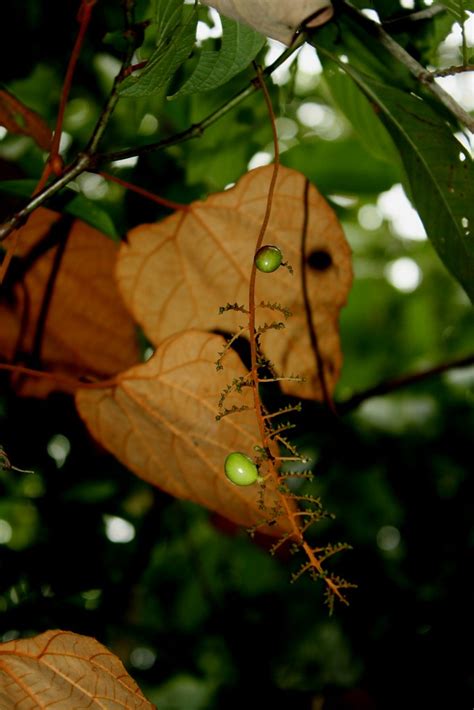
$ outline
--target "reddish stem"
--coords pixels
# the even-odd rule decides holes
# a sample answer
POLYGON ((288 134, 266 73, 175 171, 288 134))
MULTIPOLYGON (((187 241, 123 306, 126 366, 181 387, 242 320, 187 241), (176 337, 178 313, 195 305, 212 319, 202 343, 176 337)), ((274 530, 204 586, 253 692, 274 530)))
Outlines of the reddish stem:
MULTIPOLYGON (((60 175, 63 169, 63 163, 59 153, 59 149, 65 110, 71 87, 74 73, 91 17, 92 9, 98 0, 82 0, 77 17, 80 25, 74 46, 71 53, 62 88, 56 123, 49 156, 33 195, 38 194, 45 186, 51 174, 60 175)), ((0 268, 0 285, 2 284, 15 253, 18 241, 18 232, 8 246, 0 268)))
MULTIPOLYGON (((270 475, 274 482, 278 492, 280 481, 279 474, 275 465, 276 457, 271 453, 270 446, 271 442, 266 432, 265 425, 265 417, 260 397, 255 322, 255 301, 256 265, 254 260, 251 273, 249 288, 249 333, 251 357, 251 368, 250 372, 253 382, 254 405, 263 447, 269 454, 270 475)), ((286 515, 291 527, 291 536, 304 550, 309 562, 309 566, 315 569, 324 581, 331 593, 344 603, 348 603, 335 582, 327 575, 317 554, 304 537, 304 531, 290 498, 284 493, 278 493, 286 515)), ((274 112, 270 96, 261 72, 259 69, 258 74, 258 80, 262 89, 272 127, 274 150, 275 155, 272 175, 268 192, 266 210, 255 248, 255 254, 262 245, 264 236, 269 222, 278 172, 280 164, 278 138, 274 112)))
POLYGON ((158 196, 151 192, 132 183, 126 181, 116 176, 99 170, 100 175, 109 181, 114 182, 140 195, 145 198, 150 200, 162 206, 168 207, 173 210, 189 211, 190 207, 186 204, 177 203, 162 197, 158 196))
POLYGON ((93 8, 98 0, 82 0, 78 13, 77 18, 80 24, 78 33, 70 56, 68 65, 62 87, 60 100, 54 133, 48 163, 50 167, 50 173, 53 172, 58 176, 62 170, 62 162, 59 155, 59 149, 65 110, 69 95, 76 66, 89 25, 93 8))
POLYGON ((134 72, 145 67, 147 65, 148 61, 149 60, 146 60, 130 66, 123 71, 123 78, 125 78, 134 72))

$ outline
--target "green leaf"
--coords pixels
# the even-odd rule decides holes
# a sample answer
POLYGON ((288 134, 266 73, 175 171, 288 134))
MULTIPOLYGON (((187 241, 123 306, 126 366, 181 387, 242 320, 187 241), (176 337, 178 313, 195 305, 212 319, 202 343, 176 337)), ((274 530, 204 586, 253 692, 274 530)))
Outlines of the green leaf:
POLYGON ((401 174, 402 168, 399 160, 390 165, 368 153, 363 144, 354 138, 348 138, 336 141, 326 141, 316 138, 310 138, 304 140, 298 145, 284 152, 281 156, 281 162, 285 165, 301 171, 315 184, 322 193, 329 194, 333 193, 355 195, 359 194, 372 195, 387 190, 395 183, 402 180, 401 174))
POLYGON ((468 19, 468 10, 472 11, 474 10, 473 3, 471 2, 460 0, 443 0, 440 4, 461 24, 468 19))
POLYGON ((394 61, 377 40, 362 28, 346 18, 340 18, 339 38, 328 32, 319 34, 315 44, 322 55, 336 63, 355 83, 375 108, 379 117, 389 131, 397 148, 406 173, 414 204, 424 224, 428 236, 444 264, 463 286, 470 297, 474 300, 474 202, 472 198, 472 186, 474 182, 474 171, 471 157, 450 130, 444 107, 438 107, 432 98, 433 106, 419 95, 420 88, 401 65, 397 72, 386 71, 394 61))
POLYGON ((13 196, 24 197, 30 198, 35 189, 38 181, 31 179, 18 179, 14 180, 10 180, 0 181, 0 191, 13 196))
POLYGON ((348 119, 357 135, 363 143, 366 149, 376 157, 391 164, 399 162, 399 157, 391 136, 376 114, 376 109, 348 75, 334 65, 328 67, 324 74, 327 85, 335 102, 348 119))
POLYGON ((221 50, 203 50, 200 55, 198 63, 193 73, 180 89, 169 98, 174 99, 181 96, 214 89, 226 83, 250 64, 265 43, 265 37, 245 25, 222 16, 223 34, 221 50))
POLYGON ((132 97, 142 97, 155 95, 163 90, 179 67, 189 56, 194 46, 197 20, 197 10, 195 6, 183 5, 182 0, 158 0, 156 21, 158 26, 157 46, 139 76, 129 76, 122 82, 120 90, 121 96, 132 97))
MULTIPOLYGON (((71 215, 81 220, 115 240, 120 239, 111 217, 104 210, 95 203, 84 196, 67 189, 67 192, 52 199, 50 203, 51 208, 71 215), (63 199, 66 194, 67 203, 64 203, 63 199)), ((10 195, 27 198, 31 197, 37 184, 37 181, 29 179, 0 181, 0 191, 10 195)))
POLYGON ((452 31, 453 23, 453 19, 449 12, 440 12, 429 21, 429 26, 426 30, 426 34, 428 42, 425 52, 421 57, 425 65, 430 64, 437 67, 439 60, 439 46, 452 31))
POLYGON ((472 236, 474 227, 474 201, 471 196, 474 183, 474 168, 470 155, 453 135, 443 120, 424 102, 417 97, 398 90, 371 82, 368 88, 373 91, 383 112, 383 119, 397 144, 410 184, 414 202, 426 229, 429 238, 445 265, 464 287, 470 298, 474 300, 474 241, 472 236))
POLYGON ((119 52, 125 52, 131 42, 121 29, 117 31, 107 32, 103 39, 104 44, 111 46, 114 49, 119 52))
POLYGON ((94 202, 79 194, 76 196, 64 207, 63 211, 85 222, 116 241, 119 240, 119 236, 112 220, 107 212, 106 212, 94 202))
MULTIPOLYGON (((170 149, 167 153, 184 166, 187 184, 209 191, 223 190, 226 185, 237 180, 247 170, 248 163, 253 155, 271 140, 271 128, 265 103, 258 94, 254 93, 245 101, 245 106, 227 114, 207 129, 198 141, 190 141, 170 149)), ((216 110, 227 98, 231 98, 238 88, 239 80, 235 79, 217 91, 191 95, 186 102, 168 102, 166 106, 175 108, 187 103, 188 119, 189 123, 197 123, 205 116, 216 110)))
POLYGON ((469 296, 474 300, 474 241, 471 236, 474 225, 474 202, 472 198, 472 186, 474 182, 474 172, 472 160, 462 145, 453 135, 444 120, 420 97, 386 85, 356 71, 347 65, 342 66, 379 110, 381 118, 390 132, 399 151, 410 184, 413 200, 423 222, 429 238, 445 265, 464 287, 469 296))

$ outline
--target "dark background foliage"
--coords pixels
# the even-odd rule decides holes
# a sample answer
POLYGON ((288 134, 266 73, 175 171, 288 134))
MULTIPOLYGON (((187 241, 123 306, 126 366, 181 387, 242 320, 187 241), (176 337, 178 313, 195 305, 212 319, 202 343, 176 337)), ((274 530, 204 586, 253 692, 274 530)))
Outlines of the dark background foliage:
MULTIPOLYGON (((317 527, 318 539, 349 542, 355 549, 338 557, 335 567, 358 584, 349 606, 328 617, 319 586, 305 580, 289 584, 292 559, 269 557, 266 540, 251 541, 246 534, 196 506, 176 501, 135 478, 89 438, 68 397, 56 394, 43 401, 17 398, 4 375, 0 381, 0 441, 13 465, 33 472, 0 471, 0 635, 4 641, 58 627, 96 637, 120 656, 145 693, 162 710, 211 710, 261 706, 301 709, 432 707, 471 708, 473 700, 472 644, 473 486, 472 481, 473 369, 457 369, 386 396, 370 399, 338 419, 329 415, 317 404, 306 402, 298 427, 299 447, 316 462, 315 488, 336 518, 317 527)), ((355 283, 340 326, 346 367, 336 393, 338 401, 385 379, 467 354, 472 346, 472 317, 467 298, 441 264, 429 243, 396 230, 380 207, 379 195, 404 179, 401 169, 377 150, 370 126, 356 133, 333 100, 329 80, 300 62, 271 90, 285 151, 282 161, 311 175, 339 213, 354 252, 355 283), (402 258, 412 260, 419 268, 420 284, 406 291, 387 268, 402 258), (318 104, 321 116, 312 127, 301 122, 302 105, 318 104)), ((255 95, 195 140, 121 168, 119 175, 180 203, 201 197, 239 178, 256 152, 269 150, 271 133, 262 98, 255 95)), ((64 67, 74 37, 76 2, 39 4, 24 0, 2 6, 2 24, 12 41, 2 43, 2 81, 53 125, 64 67)), ((217 91, 169 102, 164 98, 121 100, 103 143, 104 150, 137 145, 185 129, 231 96, 251 75, 251 70, 217 91)), ((120 27, 121 11, 112 0, 98 4, 78 69, 65 122, 71 156, 84 145, 115 73, 118 53, 103 41, 104 34, 120 27)), ((120 237, 132 225, 161 218, 167 211, 115 186, 87 176, 77 182, 92 206, 108 213, 120 237)), ((29 139, 8 135, 0 142, 1 178, 38 178, 43 156, 29 139)), ((420 56, 433 54, 453 23, 444 16, 404 38, 420 56)), ((375 3, 382 14, 404 13, 397 3, 375 3)), ((5 198, 2 214, 12 208, 14 198, 5 198)), ((146 17, 148 5, 141 1, 139 11, 146 17)))

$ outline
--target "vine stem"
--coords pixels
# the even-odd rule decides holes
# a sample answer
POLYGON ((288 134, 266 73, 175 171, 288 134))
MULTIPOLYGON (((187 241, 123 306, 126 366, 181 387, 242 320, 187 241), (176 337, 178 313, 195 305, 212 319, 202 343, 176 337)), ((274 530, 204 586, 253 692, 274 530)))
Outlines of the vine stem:
POLYGON ((378 396, 385 395, 403 388, 420 382, 453 369, 468 367, 474 365, 474 353, 464 357, 452 360, 418 372, 403 375, 399 377, 386 380, 374 386, 353 395, 347 399, 337 404, 337 414, 344 415, 355 409, 366 400, 378 396))
MULTIPOLYGON (((252 80, 248 86, 236 94, 221 106, 198 123, 191 126, 186 130, 152 144, 103 154, 96 153, 96 149, 106 127, 109 118, 119 98, 118 89, 120 82, 125 77, 133 55, 132 47, 124 61, 121 69, 115 80, 111 94, 99 118, 91 138, 86 148, 56 180, 32 197, 26 205, 0 226, 0 242, 23 223, 31 213, 86 170, 92 170, 103 164, 117 160, 133 157, 137 157, 181 143, 191 139, 200 137, 206 129, 212 125, 260 88, 258 81, 252 80)), ((289 47, 270 65, 263 72, 264 76, 269 76, 298 49, 303 45, 306 39, 306 33, 300 33, 294 43, 289 47)), ((126 0, 128 6, 132 5, 132 0, 126 0)))
POLYGON ((162 206, 167 207, 173 210, 189 211, 190 209, 189 205, 175 202, 159 196, 141 187, 127 181, 123 180, 117 176, 103 171, 99 171, 99 174, 107 180, 118 184, 127 189, 140 195, 145 198, 162 206))
POLYGON ((446 8, 439 4, 434 4, 421 10, 416 10, 405 15, 392 17, 392 18, 382 21, 382 26, 390 30, 392 33, 408 31, 412 31, 414 23, 429 20, 439 14, 442 14, 446 12, 446 8))
MULTIPOLYGON (((111 116, 119 99, 118 88, 132 60, 134 52, 134 45, 131 41, 122 62, 121 68, 115 79, 110 93, 103 107, 86 147, 64 171, 51 183, 33 195, 25 206, 0 226, 0 242, 24 223, 32 212, 57 193, 69 183, 92 166, 95 153, 111 116)), ((134 15, 134 6, 135 0, 125 0, 125 25, 128 30, 133 33, 134 15)))
POLYGON ((474 64, 466 64, 464 65, 455 65, 442 69, 431 71, 427 71, 425 75, 420 79, 424 82, 429 82, 433 81, 437 78, 455 75, 461 73, 474 71, 474 64))
MULTIPOLYGON (((98 0, 81 0, 78 18, 80 25, 74 46, 71 53, 62 87, 56 123, 48 159, 34 191, 33 195, 40 193, 47 183, 49 177, 53 173, 59 176, 62 172, 63 166, 59 153, 59 148, 65 109, 70 91, 75 69, 91 18, 92 10, 98 0)), ((8 246, 0 267, 0 285, 2 284, 17 249, 19 236, 17 233, 16 236, 8 246)))
MULTIPOLYGON (((257 344, 256 339, 256 312, 255 297, 256 275, 257 270, 255 260, 253 260, 250 277, 248 302, 249 318, 249 330, 251 365, 250 371, 253 382, 253 388, 254 404, 261 438, 264 448, 268 446, 262 406, 259 394, 259 384, 257 344)), ((258 69, 257 79, 262 89, 268 112, 271 120, 274 148, 274 161, 272 174, 267 197, 267 202, 264 217, 260 228, 255 247, 255 254, 262 245, 270 217, 275 187, 279 169, 279 152, 278 137, 276 129, 275 117, 272 104, 261 70, 258 69)))
POLYGON ((50 174, 54 173, 58 175, 62 172, 62 162, 60 158, 59 150, 65 111, 71 88, 76 67, 84 41, 90 22, 93 8, 98 0, 82 0, 77 17, 79 24, 79 30, 71 53, 62 87, 55 128, 49 156, 44 170, 35 192, 39 192, 45 185, 50 174))
POLYGON ((474 118, 466 111, 440 86, 434 81, 430 72, 413 57, 385 31, 381 25, 371 20, 347 0, 341 0, 341 5, 347 15, 353 19, 383 46, 396 59, 407 68, 413 76, 427 87, 450 112, 454 116, 472 132, 474 132, 474 118))
MULTIPOLYGON (((258 360, 255 321, 256 314, 255 297, 255 292, 257 269, 253 259, 249 288, 249 331, 251 366, 250 372, 253 383, 253 393, 254 405, 260 436, 264 450, 268 453, 268 459, 270 470, 269 475, 276 485, 276 488, 285 512, 285 516, 290 523, 292 531, 291 536, 295 539, 305 552, 311 567, 315 569, 324 581, 332 594, 344 603, 348 603, 338 587, 325 572, 320 561, 314 551, 304 537, 300 522, 287 495, 279 491, 280 477, 275 465, 277 458, 272 454, 269 437, 267 435, 265 425, 265 412, 260 398, 259 389, 258 360)), ((273 169, 268 192, 265 212, 255 246, 256 254, 262 245, 270 217, 280 163, 279 156, 279 148, 275 117, 270 96, 264 80, 263 72, 258 68, 257 73, 257 79, 261 86, 271 123, 274 147, 274 158, 273 169)))
MULTIPOLYGON (((192 139, 201 137, 205 130, 261 88, 261 84, 256 79, 252 79, 249 84, 201 121, 191 126, 187 129, 168 138, 146 145, 97 155, 95 159, 97 164, 102 165, 103 163, 145 155, 192 139)), ((303 45, 307 37, 306 33, 300 33, 290 47, 286 48, 276 60, 262 71, 263 77, 268 77, 303 45)))

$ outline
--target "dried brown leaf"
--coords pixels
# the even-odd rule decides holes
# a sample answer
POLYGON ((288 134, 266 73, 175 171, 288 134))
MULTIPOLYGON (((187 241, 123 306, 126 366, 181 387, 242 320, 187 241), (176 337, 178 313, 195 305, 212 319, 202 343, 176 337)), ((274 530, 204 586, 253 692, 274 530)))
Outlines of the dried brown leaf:
POLYGON ((48 151, 51 145, 52 135, 51 130, 42 117, 33 110, 29 108, 9 92, 0 88, 0 126, 4 126, 8 131, 16 134, 25 135, 33 138, 39 147, 43 150, 48 151))
MULTIPOLYGON (((230 483, 224 475, 224 460, 231 451, 240 451, 252 456, 254 444, 260 444, 254 410, 243 411, 216 422, 217 405, 221 391, 232 379, 245 375, 246 371, 235 352, 229 352, 224 371, 216 372, 215 359, 225 343, 222 337, 204 332, 188 330, 171 337, 162 343, 148 362, 133 368, 117 377, 117 386, 90 390, 77 390, 76 401, 78 410, 93 436, 125 465, 145 480, 179 498, 191 500, 219 513, 240 525, 251 526, 271 517, 273 507, 278 505, 278 498, 268 483, 265 492, 265 513, 259 506, 259 485, 243 488, 230 483)), ((241 394, 229 397, 228 406, 252 405, 252 391, 245 387, 241 394)), ((287 531, 288 521, 282 518, 275 526, 262 528, 267 533, 277 535, 287 531)), ((265 464, 260 471, 265 475, 265 464)))
MULTIPOLYGON (((50 371, 77 377, 84 376, 103 379, 137 363, 139 356, 134 323, 124 306, 116 286, 113 274, 118 248, 109 238, 79 220, 73 221, 49 210, 39 208, 20 231, 16 259, 9 272, 10 288, 7 281, 0 294, 0 357, 9 362, 21 362, 50 371), (66 246, 53 287, 44 327, 40 351, 35 353, 37 362, 31 362, 42 309, 59 244, 66 239, 66 246), (57 232, 54 240, 53 228, 57 232)), ((44 396, 52 389, 70 389, 50 380, 29 379, 22 383, 21 394, 44 396)), ((6 244, 16 236, 12 235, 6 240, 6 244)))
POLYGON ((333 15, 331 0, 278 0, 278 3, 273 0, 203 0, 204 4, 212 6, 225 15, 249 25, 259 32, 289 45, 291 43, 297 29, 306 22, 309 27, 318 26, 328 21, 333 15))
MULTIPOLYGON (((242 313, 230 311, 218 316, 219 307, 228 303, 248 304, 248 287, 256 240, 265 212, 272 167, 267 166, 245 174, 234 188, 210 196, 207 200, 192 203, 188 211, 174 214, 159 223, 138 226, 130 232, 127 243, 122 245, 117 265, 117 280, 126 303, 151 340, 157 344, 174 332, 191 327, 235 332, 246 319, 242 313)), ((294 270, 293 276, 284 267, 271 274, 257 274, 256 302, 279 302, 293 313, 284 331, 269 331, 263 337, 264 350, 282 375, 299 374, 307 379, 306 384, 284 383, 284 391, 298 395, 322 398, 321 382, 309 337, 303 298, 300 262, 304 219, 305 176, 293 170, 280 167, 265 243, 277 245, 294 270)), ((345 304, 352 280, 350 250, 335 214, 314 186, 310 186, 308 197, 308 220, 307 255, 318 254, 330 265, 320 270, 307 267, 309 300, 328 387, 331 392, 337 381, 342 361, 339 342, 338 319, 340 309, 345 304)), ((262 324, 281 319, 277 312, 267 309, 258 309, 257 324, 262 324)))
POLYGON ((57 710, 78 710, 83 707, 92 710, 153 710, 154 706, 144 697, 139 688, 126 671, 121 661, 104 646, 92 638, 65 631, 48 631, 35 637, 0 644, 0 707, 4 710, 35 710, 50 708, 57 710))

